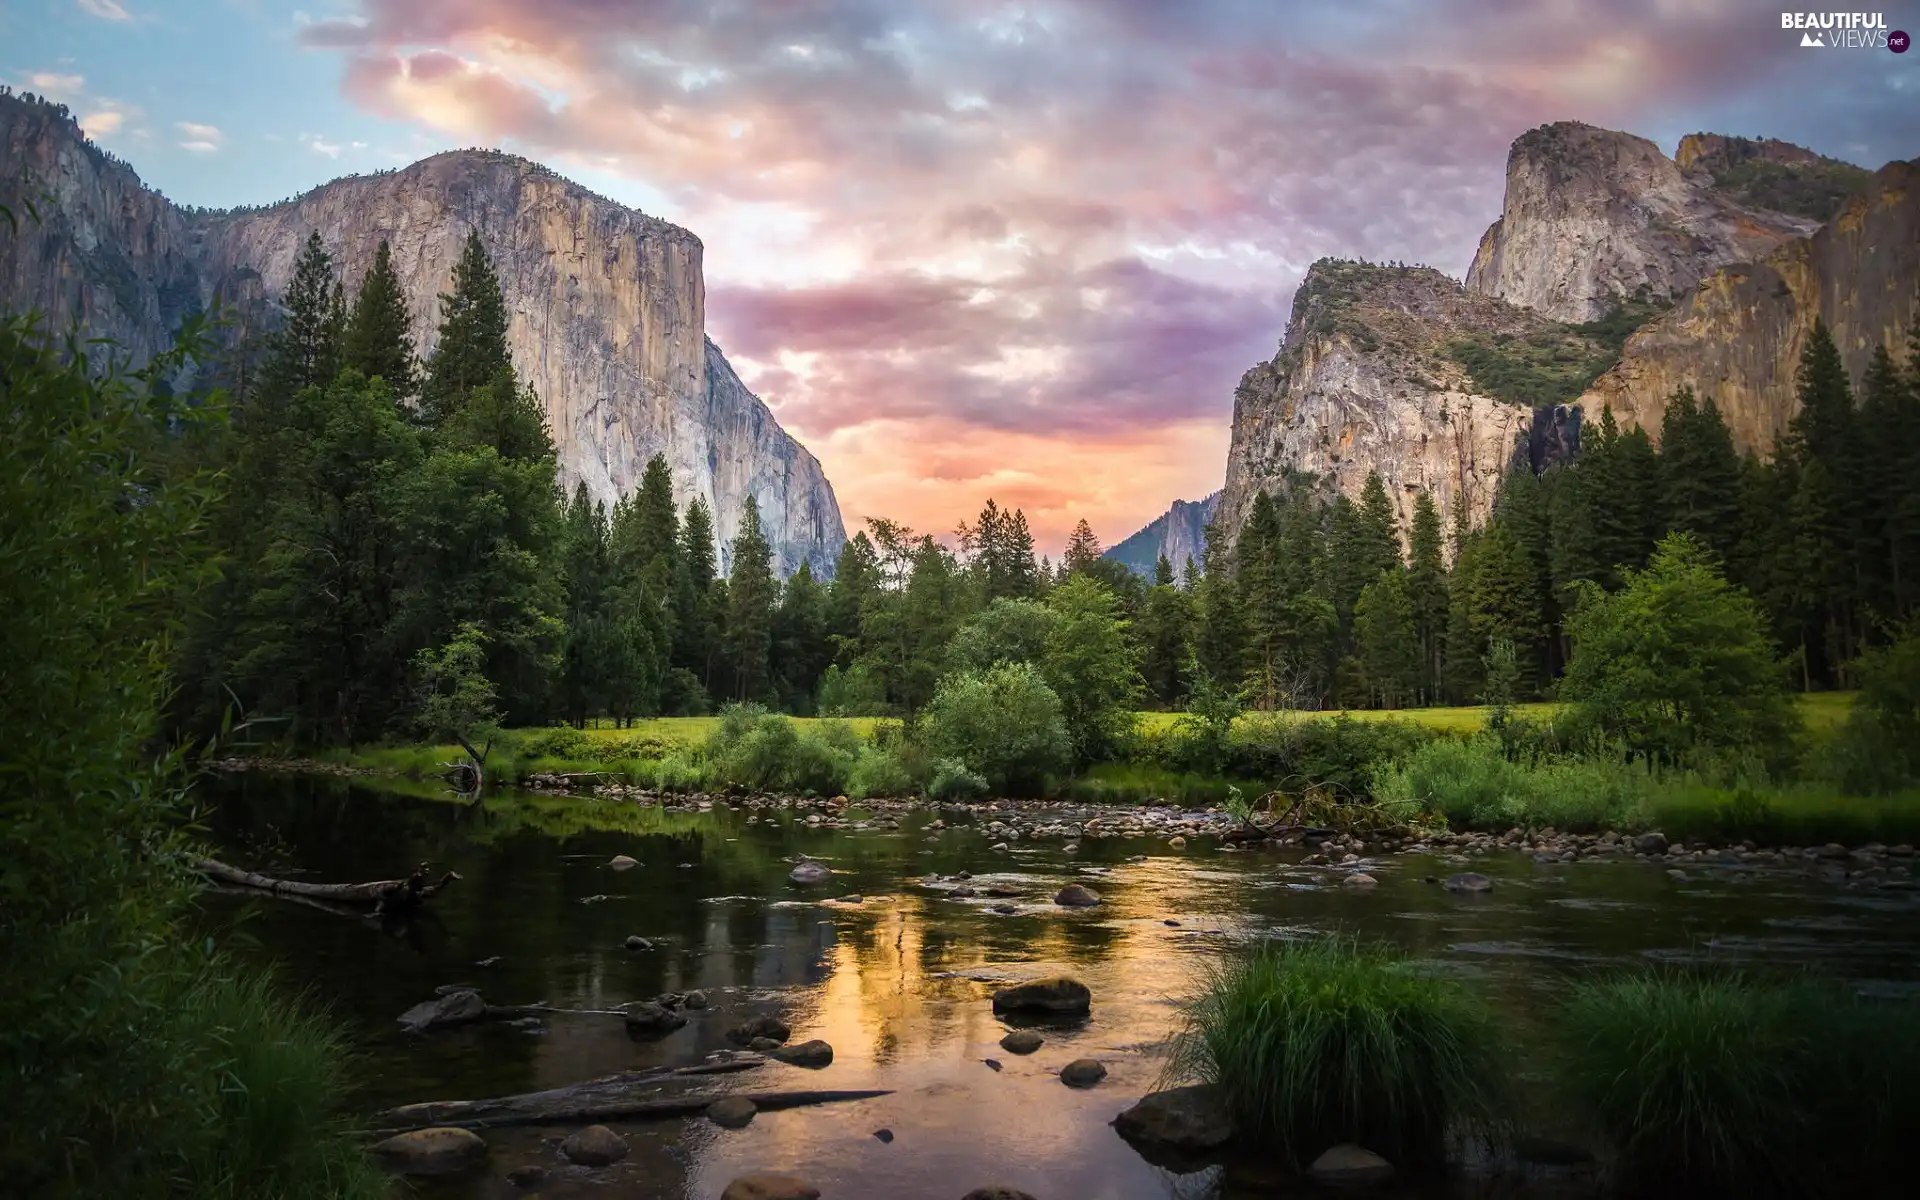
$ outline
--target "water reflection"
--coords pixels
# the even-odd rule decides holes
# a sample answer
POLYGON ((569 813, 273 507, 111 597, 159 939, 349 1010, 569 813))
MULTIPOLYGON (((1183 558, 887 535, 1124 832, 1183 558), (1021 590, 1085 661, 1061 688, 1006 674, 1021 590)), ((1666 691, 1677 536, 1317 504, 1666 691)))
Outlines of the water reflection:
MULTIPOLYGON (((1145 1163, 1107 1127, 1111 1117, 1157 1082, 1163 1045, 1202 969, 1247 939, 1342 929, 1387 939, 1483 989, 1524 1042, 1567 975, 1588 965, 1702 957, 1811 964, 1887 995, 1913 991, 1920 976, 1920 932, 1912 893, 1854 891, 1800 871, 1710 867, 1681 882, 1646 864, 1537 864, 1521 855, 1474 860, 1497 884, 1490 896, 1454 896, 1425 880, 1461 867, 1420 857, 1369 862, 1377 888, 1341 889, 1335 876, 1271 855, 1091 840, 1072 858, 1044 845, 1002 855, 964 826, 933 835, 915 818, 896 831, 835 832, 728 810, 677 814, 613 803, 499 794, 475 808, 333 784, 242 778, 216 791, 215 832, 231 857, 272 872, 300 867, 327 881, 397 876, 424 858, 465 877, 417 920, 390 930, 281 902, 210 899, 210 920, 238 923, 238 946, 281 963, 285 975, 332 1002, 366 1046, 365 1109, 431 1099, 474 1098, 555 1087, 621 1070, 690 1063, 729 1044, 726 1029, 762 1011, 835 1048, 833 1066, 816 1073, 778 1065, 749 1073, 752 1088, 892 1088, 878 1100, 764 1114, 745 1130, 724 1133, 702 1121, 625 1125, 634 1153, 614 1169, 569 1178, 551 1144, 565 1129, 492 1130, 493 1173, 434 1193, 467 1197, 514 1195, 504 1171, 528 1162, 557 1169, 542 1194, 710 1199, 736 1174, 774 1168, 808 1178, 829 1197, 956 1197, 983 1183, 1008 1183, 1045 1199, 1275 1195, 1280 1183, 1250 1166, 1182 1172, 1145 1163), (1062 972, 1084 979, 1096 998, 1091 1021, 1047 1030, 1047 1045, 1027 1059, 999 1050, 989 982, 1062 972), (546 1001, 568 1010, 529 1026, 489 1024, 406 1038, 393 1019, 440 985, 477 985, 494 1004, 546 1001), (635 1040, 607 1010, 632 999, 703 988, 714 1006, 663 1040, 635 1040), (1105 1060, 1110 1077, 1088 1092, 1063 1088, 1054 1072, 1083 1055, 1105 1060), (1096 888, 1106 903, 1084 912, 1053 907, 1050 896, 1070 878, 1096 888), (787 882, 791 861, 804 854, 832 865, 835 879, 811 890, 787 882), (953 898, 923 877, 971 870, 977 892, 1013 889, 1020 895, 953 898), (625 873, 607 867, 616 853, 640 860, 625 873), (630 934, 650 939, 652 950, 624 950, 630 934)), ((1553 1179, 1502 1183, 1504 1195, 1557 1195, 1553 1179)))

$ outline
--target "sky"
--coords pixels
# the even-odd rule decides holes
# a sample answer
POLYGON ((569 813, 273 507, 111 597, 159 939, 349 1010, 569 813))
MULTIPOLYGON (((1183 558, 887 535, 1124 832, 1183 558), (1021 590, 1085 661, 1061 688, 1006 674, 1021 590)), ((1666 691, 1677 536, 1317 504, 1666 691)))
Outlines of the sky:
MULTIPOLYGON (((1276 350, 1298 280, 1320 256, 1424 262, 1459 276, 1500 204, 1507 144, 1531 126, 1569 118, 1643 134, 1669 151, 1692 130, 1784 138, 1867 166, 1920 155, 1920 52, 1802 48, 1776 7, 1753 0, 1052 0, 305 0, 0 0, 0 80, 68 103, 89 133, 176 202, 220 207, 277 201, 349 172, 387 168, 456 146, 495 145, 544 162, 611 198, 688 227, 704 241, 709 333, 784 424, 822 460, 849 524, 883 514, 929 532, 949 531, 990 497, 1026 509, 1042 549, 1054 553, 1082 516, 1110 546, 1182 498, 1198 499, 1221 486, 1237 379, 1276 350)), ((1884 8, 1885 27, 1920 32, 1920 0, 1884 8)))

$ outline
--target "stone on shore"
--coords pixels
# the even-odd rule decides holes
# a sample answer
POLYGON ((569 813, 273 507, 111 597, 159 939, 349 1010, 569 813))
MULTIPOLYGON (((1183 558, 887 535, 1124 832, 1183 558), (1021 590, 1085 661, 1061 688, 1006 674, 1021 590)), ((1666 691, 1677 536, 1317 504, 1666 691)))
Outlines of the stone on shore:
POLYGON ((607 866, 617 871, 624 871, 632 868, 641 865, 636 859, 624 854, 613 856, 607 866))
POLYGON ((630 1150, 624 1138, 603 1125, 596 1124, 577 1131, 566 1138, 560 1145, 561 1152, 570 1162, 587 1167, 604 1167, 624 1159, 630 1150))
POLYGON ((394 1173, 418 1176, 438 1176, 460 1174, 477 1166, 487 1159, 488 1147, 485 1141, 469 1130, 446 1127, 435 1127, 401 1133, 375 1144, 370 1152, 383 1168, 394 1173))

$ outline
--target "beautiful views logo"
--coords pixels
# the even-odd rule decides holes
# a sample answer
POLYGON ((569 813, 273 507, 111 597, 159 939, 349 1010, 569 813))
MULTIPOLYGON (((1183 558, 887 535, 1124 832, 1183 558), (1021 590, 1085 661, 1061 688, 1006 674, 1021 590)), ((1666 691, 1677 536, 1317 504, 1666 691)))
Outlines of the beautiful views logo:
MULTIPOLYGON (((1802 31, 1799 46, 1814 48, 1855 48, 1876 49, 1889 47, 1889 32, 1883 13, 1793 13, 1782 13, 1782 29, 1802 31)), ((1907 43, 1905 33, 1897 36, 1898 46, 1894 52, 1903 52, 1907 43)))

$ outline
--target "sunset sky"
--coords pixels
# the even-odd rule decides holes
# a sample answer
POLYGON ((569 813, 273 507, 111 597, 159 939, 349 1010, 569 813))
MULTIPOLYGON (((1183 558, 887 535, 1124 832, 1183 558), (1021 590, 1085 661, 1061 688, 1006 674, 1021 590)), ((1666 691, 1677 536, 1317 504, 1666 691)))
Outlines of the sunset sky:
MULTIPOLYGON (((1049 553, 1081 515, 1111 545, 1180 498, 1199 498, 1221 485, 1234 386, 1244 369, 1273 354, 1299 277, 1321 255, 1427 262, 1458 276, 1499 205, 1506 145, 1524 129, 1574 118, 1649 135, 1667 149, 1693 129, 1781 137, 1869 166, 1920 153, 1920 53, 1801 49, 1774 5, 1728 0, 1351 0, 1309 5, 1266 0, 369 0, 6 0, 0 7, 0 80, 68 102, 90 134, 177 202, 215 206, 276 201, 344 173, 391 167, 452 146, 495 145, 541 160, 604 194, 691 228, 705 241, 709 332, 788 428, 822 459, 849 523, 877 514, 944 531, 990 496, 1025 509, 1049 553)), ((1885 6, 1888 27, 1920 32, 1920 2, 1885 6)))

